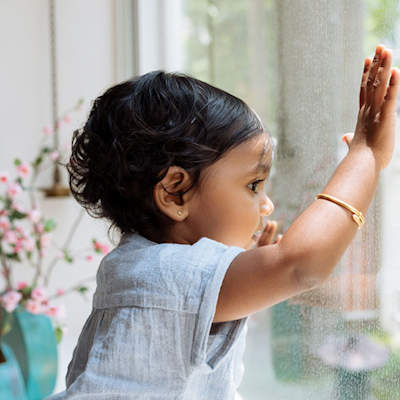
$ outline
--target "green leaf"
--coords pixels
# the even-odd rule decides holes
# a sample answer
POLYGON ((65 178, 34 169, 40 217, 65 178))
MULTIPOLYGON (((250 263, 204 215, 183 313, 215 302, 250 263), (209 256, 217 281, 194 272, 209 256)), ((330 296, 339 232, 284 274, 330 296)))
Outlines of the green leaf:
POLYGON ((11 214, 9 215, 9 219, 11 220, 18 219, 22 219, 26 218, 27 214, 26 213, 22 213, 16 210, 13 210, 11 214))
POLYGON ((32 252, 28 252, 26 253, 28 260, 31 260, 32 256, 32 252))
POLYGON ((42 150, 43 153, 48 153, 52 150, 48 147, 44 147, 42 150))
POLYGON ((74 109, 76 110, 80 108, 80 107, 84 102, 84 98, 79 98, 77 103, 74 109))
POLYGON ((11 331, 11 324, 7 321, 2 325, 1 329, 0 336, 4 336, 5 335, 9 332, 11 331))
POLYGON ((76 290, 78 290, 78 292, 82 293, 82 294, 87 292, 88 290, 88 288, 83 286, 81 287, 80 287, 76 290))
POLYGON ((0 317, 1 315, 0 322, 0 337, 8 333, 11 329, 11 324, 12 314, 7 312, 2 306, 0 309, 0 317))
POLYGON ((33 165, 33 167, 36 167, 40 165, 43 160, 44 159, 40 156, 39 156, 34 160, 33 165))
POLYGON ((64 260, 70 263, 72 263, 73 262, 73 258, 70 256, 66 250, 64 250, 64 260))
POLYGON ((19 166, 21 163, 20 159, 16 158, 15 160, 14 158, 14 164, 15 166, 19 166))
POLYGON ((54 220, 53 219, 49 219, 45 221, 44 226, 44 231, 49 232, 55 228, 56 224, 54 220))
POLYGON ((24 299, 25 298, 29 298, 31 296, 32 288, 31 286, 28 286, 19 291, 23 294, 24 299))
POLYGON ((5 255, 7 256, 6 257, 12 260, 16 260, 16 261, 20 262, 22 261, 17 253, 9 253, 5 255))
POLYGON ((55 335, 57 343, 58 345, 61 342, 63 334, 63 332, 61 328, 57 326, 55 329, 55 335))

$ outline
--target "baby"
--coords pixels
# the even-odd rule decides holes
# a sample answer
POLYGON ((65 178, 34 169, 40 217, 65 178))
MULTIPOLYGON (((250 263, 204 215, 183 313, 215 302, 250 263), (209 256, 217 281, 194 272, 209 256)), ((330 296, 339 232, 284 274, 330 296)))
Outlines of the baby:
POLYGON ((241 100, 220 89, 186 75, 153 71, 110 88, 96 100, 84 128, 74 134, 72 152, 68 165, 71 192, 92 216, 106 218, 122 235, 119 245, 102 259, 97 276, 97 287, 93 300, 93 309, 84 326, 68 369, 66 380, 67 389, 51 399, 142 399, 233 400, 243 374, 242 362, 248 318, 252 314, 321 284, 327 279, 365 219, 364 215, 374 195, 380 174, 392 158, 395 136, 396 104, 399 87, 399 70, 391 68, 391 51, 378 45, 373 61, 366 58, 360 92, 360 108, 354 134, 345 137, 349 150, 316 200, 298 217, 281 238, 273 239, 277 224, 270 222, 262 227, 262 217, 272 213, 275 206, 263 190, 271 167, 274 148, 271 138, 257 115, 241 100), (257 238, 253 234, 261 229, 263 233, 257 238))

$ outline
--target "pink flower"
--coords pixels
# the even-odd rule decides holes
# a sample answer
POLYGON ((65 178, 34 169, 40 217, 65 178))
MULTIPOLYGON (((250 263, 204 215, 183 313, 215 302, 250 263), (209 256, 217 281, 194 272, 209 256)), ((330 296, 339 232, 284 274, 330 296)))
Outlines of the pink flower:
POLYGON ((43 313, 43 307, 40 302, 30 299, 29 299, 26 304, 25 306, 27 311, 28 311, 33 314, 40 314, 42 311, 43 313))
POLYGON ((0 183, 9 183, 9 173, 6 171, 0 171, 0 183))
POLYGON ((45 136, 49 136, 52 135, 53 131, 51 127, 47 125, 47 127, 46 125, 43 129, 43 132, 45 136))
POLYGON ((18 239, 15 245, 14 251, 17 255, 23 248, 23 240, 19 239, 18 239))
POLYGON ((11 225, 10 222, 9 218, 5 216, 1 216, 0 219, 0 229, 4 231, 8 231, 9 230, 11 225))
POLYGON ((109 251, 109 249, 107 245, 106 244, 102 244, 95 240, 94 243, 95 250, 104 254, 107 254, 109 251))
POLYGON ((1 302, 7 312, 12 312, 17 306, 19 302, 22 297, 21 293, 20 293, 16 291, 9 291, 1 297, 1 302))
POLYGON ((36 224, 37 223, 40 221, 41 213, 39 209, 38 208, 34 208, 28 212, 28 217, 32 222, 36 224))
POLYGON ((40 238, 40 246, 43 248, 49 247, 48 246, 51 241, 52 237, 53 236, 49 233, 43 233, 40 238))
POLYGON ((65 310, 64 306, 60 305, 62 306, 49 306, 45 312, 46 314, 47 315, 52 317, 61 318, 65 317, 65 310))
POLYGON ((48 300, 47 299, 43 299, 45 300, 40 301, 40 303, 43 307, 47 307, 49 304, 48 300))
POLYGON ((87 261, 89 262, 93 260, 93 255, 87 255, 86 258, 87 261))
POLYGON ((61 296, 65 294, 65 290, 61 288, 57 289, 57 292, 56 292, 58 296, 61 296))
POLYGON ((41 301, 45 300, 45 296, 46 294, 44 289, 42 288, 37 287, 33 289, 31 295, 32 299, 37 301, 41 301))
POLYGON ((63 119, 65 123, 69 123, 71 120, 70 116, 67 114, 63 117, 65 118, 63 119))
POLYGON ((24 247, 27 252, 31 252, 33 251, 35 246, 35 241, 31 238, 29 237, 25 239, 24 243, 24 247))
POLYGON ((56 124, 56 129, 60 129, 62 121, 57 121, 56 124))
POLYGON ((24 178, 25 177, 29 174, 31 170, 31 166, 26 162, 24 162, 17 166, 17 171, 18 175, 24 178))
POLYGON ((62 251, 58 250, 56 254, 56 258, 61 259, 65 258, 64 257, 64 253, 62 251))
POLYGON ((16 244, 16 243, 18 239, 15 231, 12 231, 10 230, 6 232, 4 237, 6 242, 9 244, 16 244))
POLYGON ((57 151, 53 151, 53 152, 49 154, 49 158, 50 157, 52 161, 56 161, 59 157, 59 152, 57 151))
POLYGON ((35 227, 35 231, 38 233, 43 233, 44 229, 44 227, 43 223, 40 222, 36 224, 35 227))
POLYGON ((19 195, 22 191, 22 190, 21 186, 17 183, 12 183, 14 184, 10 184, 8 188, 8 194, 12 197, 19 195))
POLYGON ((15 227, 16 232, 18 232, 20 236, 21 237, 25 238, 26 237, 26 233, 25 228, 19 225, 15 227))
POLYGON ((22 281, 20 282, 18 282, 17 287, 18 290, 22 290, 27 287, 28 287, 28 284, 26 282, 22 281))

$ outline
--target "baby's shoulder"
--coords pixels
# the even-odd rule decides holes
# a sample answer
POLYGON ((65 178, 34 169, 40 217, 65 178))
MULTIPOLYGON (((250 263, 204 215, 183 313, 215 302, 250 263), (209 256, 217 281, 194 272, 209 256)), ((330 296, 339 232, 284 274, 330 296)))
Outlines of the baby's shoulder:
POLYGON ((245 250, 239 247, 229 246, 205 237, 192 245, 169 243, 155 244, 151 245, 138 239, 138 240, 127 241, 107 255, 102 261, 97 276, 97 287, 94 300, 96 306, 100 307, 111 306, 129 306, 136 305, 152 307, 161 307, 179 311, 196 312, 197 300, 216 273, 224 273, 232 260, 238 253, 245 250))

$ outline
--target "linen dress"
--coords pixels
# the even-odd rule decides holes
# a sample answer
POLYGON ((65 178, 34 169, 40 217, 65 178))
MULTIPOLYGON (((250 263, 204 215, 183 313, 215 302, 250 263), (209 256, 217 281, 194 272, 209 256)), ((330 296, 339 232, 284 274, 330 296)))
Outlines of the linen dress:
POLYGON ((54 400, 72 399, 215 400, 233 400, 241 397, 236 393, 244 371, 242 358, 245 347, 248 317, 228 322, 212 323, 220 288, 227 269, 234 258, 245 249, 234 246, 229 246, 205 237, 192 245, 168 243, 157 244, 136 233, 123 234, 118 246, 102 259, 97 274, 97 287, 93 299, 93 308, 82 330, 66 375, 66 390, 50 398, 54 400))

